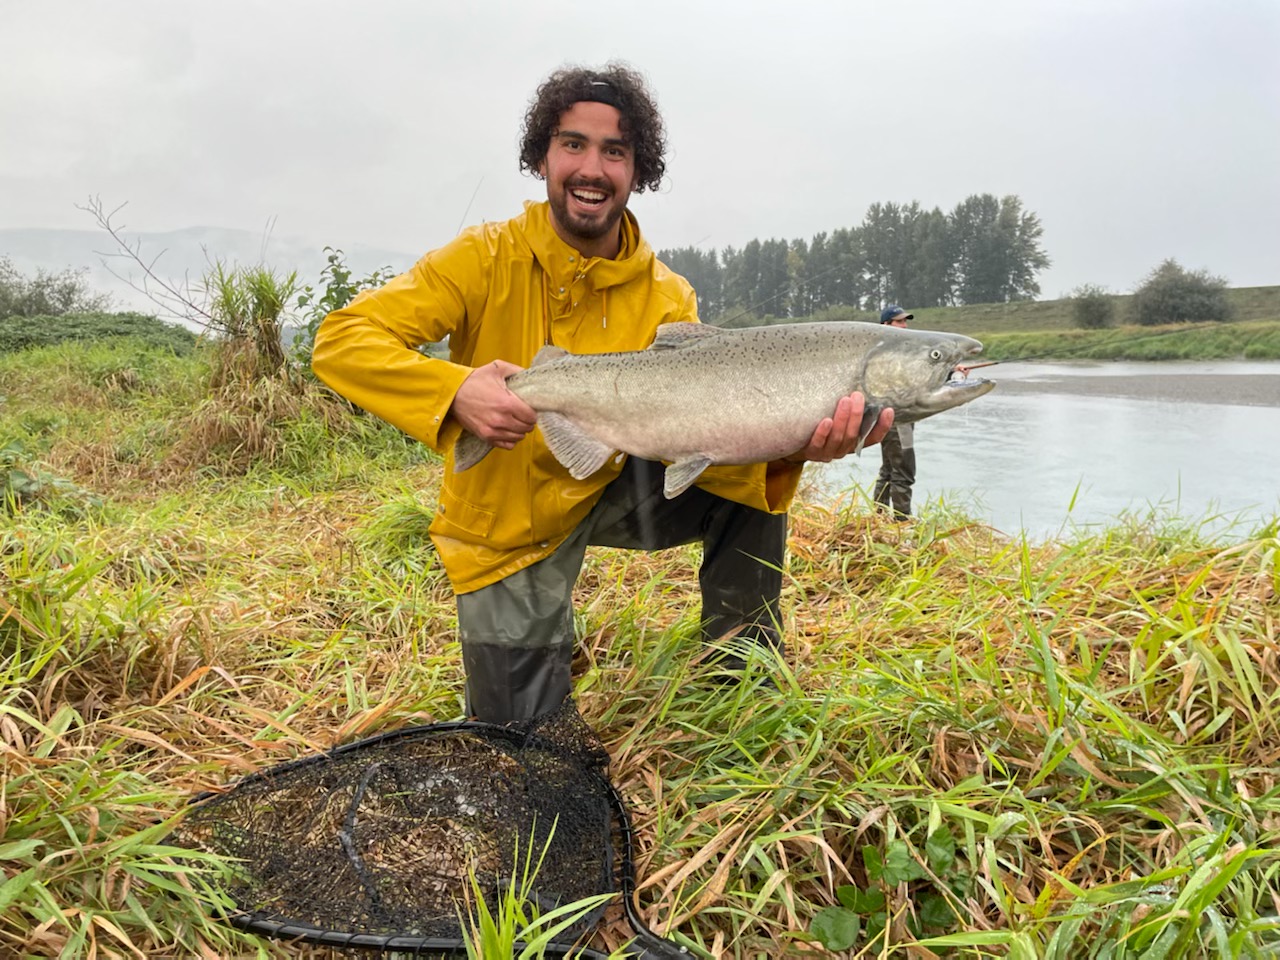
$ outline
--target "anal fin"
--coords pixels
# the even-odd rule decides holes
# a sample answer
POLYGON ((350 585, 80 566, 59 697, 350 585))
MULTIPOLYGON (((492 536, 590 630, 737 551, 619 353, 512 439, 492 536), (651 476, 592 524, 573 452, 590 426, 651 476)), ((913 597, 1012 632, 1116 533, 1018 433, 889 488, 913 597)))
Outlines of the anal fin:
POLYGON ((704 455, 697 455, 677 462, 667 467, 664 476, 664 496, 668 499, 673 499, 688 489, 698 478, 712 462, 711 457, 704 455))

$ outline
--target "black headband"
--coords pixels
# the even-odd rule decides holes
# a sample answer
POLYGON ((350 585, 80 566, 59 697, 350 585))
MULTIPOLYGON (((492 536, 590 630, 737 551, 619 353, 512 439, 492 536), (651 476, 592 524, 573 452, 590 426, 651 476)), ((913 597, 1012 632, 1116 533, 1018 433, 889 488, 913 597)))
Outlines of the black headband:
POLYGON ((612 84, 607 81, 598 79, 589 81, 587 91, 578 99, 581 101, 600 102, 622 111, 623 107, 621 99, 617 91, 612 84))

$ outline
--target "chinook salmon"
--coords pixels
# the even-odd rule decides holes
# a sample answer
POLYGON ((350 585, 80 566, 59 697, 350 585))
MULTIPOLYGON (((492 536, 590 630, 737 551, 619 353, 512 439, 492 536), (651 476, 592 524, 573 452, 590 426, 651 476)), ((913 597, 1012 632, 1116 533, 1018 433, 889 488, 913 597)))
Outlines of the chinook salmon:
MULTIPOLYGON (((653 344, 646 350, 579 356, 550 345, 540 350, 529 368, 507 377, 507 388, 538 412, 537 421, 551 452, 575 479, 587 478, 618 452, 669 463, 664 476, 664 496, 673 499, 693 484, 709 465, 762 463, 789 455, 806 446, 818 424, 834 413, 839 399, 859 390, 867 400, 857 451, 886 407, 894 408, 896 423, 910 423, 977 398, 995 387, 992 381, 954 377, 956 366, 982 350, 981 342, 961 335, 856 322, 797 323, 727 330, 700 323, 679 322, 660 325, 653 344)), ((493 448, 487 442, 465 430, 454 446, 454 471, 468 470, 493 448)))

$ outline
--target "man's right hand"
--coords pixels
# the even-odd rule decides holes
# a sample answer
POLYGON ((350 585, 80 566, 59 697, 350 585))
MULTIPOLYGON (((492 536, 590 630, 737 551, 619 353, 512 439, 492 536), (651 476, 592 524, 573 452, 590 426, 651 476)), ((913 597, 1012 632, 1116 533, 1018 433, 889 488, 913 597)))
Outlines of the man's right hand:
POLYGON ((536 425, 536 411, 507 388, 505 378, 523 369, 517 365, 501 360, 495 360, 472 371, 463 382, 455 395, 450 412, 465 429, 495 446, 509 450, 536 425))

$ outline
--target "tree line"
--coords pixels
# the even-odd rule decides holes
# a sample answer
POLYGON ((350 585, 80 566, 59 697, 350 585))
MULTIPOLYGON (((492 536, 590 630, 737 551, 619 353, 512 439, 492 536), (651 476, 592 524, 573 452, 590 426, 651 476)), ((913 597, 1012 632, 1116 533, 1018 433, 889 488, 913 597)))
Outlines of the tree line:
POLYGON ((659 259, 688 279, 698 293, 700 317, 706 321, 737 325, 811 316, 834 307, 875 311, 892 302, 915 308, 1034 299, 1041 292, 1036 275, 1051 263, 1041 245, 1042 225, 1016 195, 975 194, 958 203, 951 212, 892 202, 871 204, 861 225, 816 234, 808 240, 753 239, 741 248, 705 249, 695 246, 658 251, 659 259))

